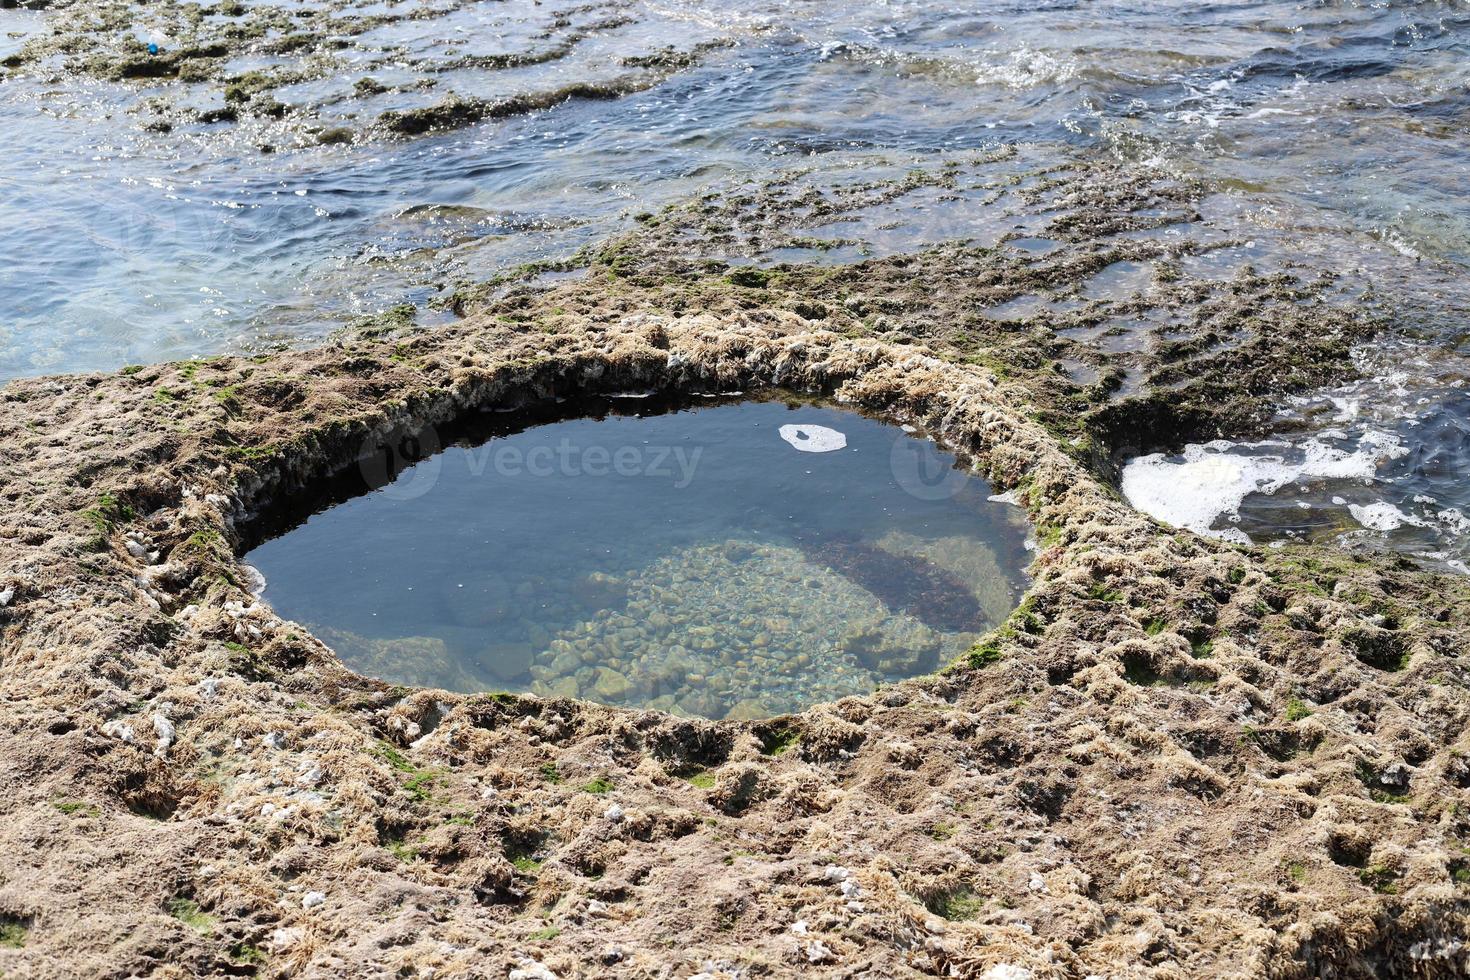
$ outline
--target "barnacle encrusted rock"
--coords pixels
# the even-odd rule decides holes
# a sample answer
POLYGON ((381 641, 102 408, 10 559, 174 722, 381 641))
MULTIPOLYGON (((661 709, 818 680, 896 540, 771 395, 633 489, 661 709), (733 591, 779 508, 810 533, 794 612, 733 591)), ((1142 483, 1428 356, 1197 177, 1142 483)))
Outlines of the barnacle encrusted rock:
POLYGON ((132 368, 116 374, 15 381, 1 391, 0 748, 4 774, 0 921, 17 941, 0 948, 0 970, 24 976, 183 974, 521 976, 1162 976, 1453 975, 1466 969, 1467 687, 1462 663, 1470 606, 1465 584, 1395 563, 1306 547, 1251 551, 1164 528, 1133 511, 1083 462, 1089 456, 1040 423, 1048 395, 1032 378, 932 347, 821 327, 775 303, 700 311, 570 310, 541 325, 482 315, 434 332, 352 339, 316 350, 132 368), (251 524, 406 432, 449 426, 479 408, 504 408, 586 390, 751 390, 765 385, 825 394, 942 434, 1027 507, 1041 543, 1030 594, 1008 623, 940 674, 777 719, 713 722, 563 700, 394 688, 351 674, 321 641, 257 603, 236 560, 251 524))

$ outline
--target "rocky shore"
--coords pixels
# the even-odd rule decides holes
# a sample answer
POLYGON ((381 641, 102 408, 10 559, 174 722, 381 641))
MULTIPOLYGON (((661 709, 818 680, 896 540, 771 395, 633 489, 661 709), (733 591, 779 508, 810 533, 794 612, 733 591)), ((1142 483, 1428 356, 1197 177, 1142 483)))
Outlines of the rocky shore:
MULTIPOLYGON (((1330 275, 1247 269, 1210 281, 1186 270, 1201 246, 1147 231, 1197 217, 1202 188, 1105 169, 1030 175, 1024 190, 1050 201, 1045 254, 958 244, 842 265, 744 265, 710 260, 712 245, 736 227, 717 198, 645 218, 639 231, 580 256, 575 279, 521 278, 460 291, 461 321, 425 332, 390 318, 316 349, 132 367, 116 373, 18 380, 0 390, 0 753, 3 769, 0 971, 13 976, 834 977, 1456 976, 1466 972, 1470 874, 1466 583, 1391 559, 1304 546, 1253 550, 1166 528, 1128 508, 1111 483, 1119 450, 1259 426, 1273 397, 1352 371, 1347 352, 1375 328, 1372 308, 1342 301, 1330 275), (238 559, 248 527, 410 430, 581 392, 760 390, 771 386, 824 396, 939 433, 1024 506, 1041 546, 1022 607, 957 657, 939 649, 934 674, 770 719, 709 721, 566 698, 391 687, 348 671, 325 642, 256 601, 238 559), (1122 261, 1148 266, 1155 288, 1115 302, 1080 295, 1087 280, 1122 261), (1124 352, 1088 341, 1121 301, 1163 342, 1124 352), (982 312, 1030 295, 1042 305, 1015 319, 982 312), (1083 359, 1097 379, 1074 381, 1068 367, 1083 359)), ((737 206, 801 214, 776 186, 737 206)))
POLYGON ((143 8, 110 0, 79 2, 40 3, 49 13, 44 27, 8 46, 0 60, 0 79, 32 79, 67 92, 97 82, 139 128, 156 134, 178 133, 208 144, 243 136, 264 153, 296 146, 347 144, 416 136, 544 110, 570 99, 610 100, 649 89, 673 73, 696 65, 706 50, 729 42, 726 35, 685 24, 669 35, 685 39, 682 49, 651 44, 660 17, 616 1, 489 10, 457 1, 431 4, 375 3, 335 0, 291 8, 272 4, 164 2, 143 8))
MULTIPOLYGON (((0 755, 1 759, 0 969, 6 976, 515 977, 1152 977, 1463 976, 1470 967, 1470 801, 1467 583, 1398 560, 1313 547, 1243 548, 1162 526, 1126 506, 1115 487, 1122 455, 1261 430, 1287 395, 1353 375, 1351 351, 1384 322, 1373 291, 1277 229, 1276 249, 1257 248, 1215 187, 1136 166, 1041 163, 1010 147, 891 178, 820 182, 803 173, 724 188, 634 220, 634 232, 488 281, 440 285, 456 323, 417 330, 412 307, 388 311, 321 346, 8 382, 0 396, 0 755), (801 713, 712 720, 584 702, 547 680, 539 695, 462 694, 374 682, 336 657, 443 657, 442 644, 371 646, 282 620, 258 600, 240 560, 254 527, 408 432, 584 392, 730 392, 767 388, 822 395, 940 435, 1025 508, 1040 546, 1021 608, 961 650, 934 643, 917 617, 909 639, 853 637, 876 665, 920 657, 930 676, 870 691, 870 677, 832 677, 831 700, 801 713), (913 202, 1000 215, 986 242, 934 230, 932 247, 857 248, 855 230, 913 202)), ((259 145, 400 137, 493 116, 499 102, 426 75, 533 70, 616 30, 617 6, 592 6, 526 30, 519 53, 401 50, 371 32, 413 28, 405 9, 327 4, 304 41, 279 9, 187 6, 157 54, 116 30, 123 6, 60 8, 57 30, 8 56, 11 78, 85 74, 131 87, 130 110, 158 131, 237 126, 259 145), (150 102, 147 73, 179 79, 165 103, 150 102), (286 59, 297 44, 329 53, 286 59)), ((640 84, 691 63, 710 34, 683 51, 608 50, 587 85, 640 84)), ((647 663, 577 681, 610 703, 657 669, 683 670, 670 708, 703 715, 688 664, 647 663)), ((567 641, 561 656, 654 622, 657 573, 628 590, 648 616, 567 641)), ((718 632, 700 638, 732 668, 761 656, 755 629, 743 650, 718 632)), ((518 74, 505 95, 535 109, 549 90, 518 74)))

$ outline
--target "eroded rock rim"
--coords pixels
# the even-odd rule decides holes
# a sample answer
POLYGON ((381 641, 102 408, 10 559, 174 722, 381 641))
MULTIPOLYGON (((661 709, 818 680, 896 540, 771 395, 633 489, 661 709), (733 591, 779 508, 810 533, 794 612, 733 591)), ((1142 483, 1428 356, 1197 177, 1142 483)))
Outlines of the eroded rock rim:
POLYGON ((1262 975, 1459 968, 1465 921, 1464 794, 1466 586, 1392 562, 1309 548, 1249 551, 1164 528, 1131 510, 1028 412, 1031 388, 915 347, 815 330, 802 316, 778 310, 752 315, 639 313, 542 333, 480 317, 403 341, 348 339, 323 349, 14 382, 5 389, 3 686, 10 707, 0 747, 13 773, 4 846, 35 856, 0 883, 0 917, 23 938, 0 956, 28 972, 140 971, 161 959, 180 969, 361 974, 429 966, 448 976, 540 967, 561 976, 797 969, 863 962, 879 972, 977 976, 1004 964, 1044 977, 1116 972, 1262 975), (1042 542, 1029 595, 1011 620, 944 673, 766 722, 711 722, 561 700, 395 688, 354 675, 308 632, 255 603, 237 569, 240 522, 356 462, 391 434, 575 391, 733 391, 768 386, 821 394, 941 434, 1026 507, 1042 542))

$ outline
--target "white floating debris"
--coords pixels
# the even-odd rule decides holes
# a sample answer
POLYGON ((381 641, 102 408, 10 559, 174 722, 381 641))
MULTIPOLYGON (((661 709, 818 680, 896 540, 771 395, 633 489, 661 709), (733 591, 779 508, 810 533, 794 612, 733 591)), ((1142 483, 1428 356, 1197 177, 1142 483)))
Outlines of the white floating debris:
POLYGON ((1002 493, 989 495, 987 499, 989 502, 1007 504, 1015 506, 1022 506, 1016 490, 1012 490, 1002 493))
POLYGON ((1406 524, 1414 526, 1426 526, 1427 522, 1417 517, 1403 512, 1392 503, 1383 501, 1365 505, 1350 504, 1348 508, 1354 519, 1367 529, 1378 531, 1392 531, 1406 524))
POLYGON ((788 424, 780 427, 779 432, 781 438, 799 451, 817 453, 831 452, 845 448, 847 444, 846 436, 839 431, 823 426, 808 424, 788 424))
POLYGON ((1314 438, 1301 445, 1302 459, 1293 463, 1278 455, 1250 455, 1231 450, 1276 447, 1276 443, 1233 443, 1222 440, 1186 447, 1181 461, 1172 461, 1160 453, 1132 459, 1122 470, 1122 491, 1132 506, 1166 523, 1210 536, 1248 544, 1249 538, 1237 528, 1213 529, 1213 524, 1221 517, 1238 518, 1240 505, 1252 493, 1272 494, 1289 484, 1306 479, 1370 479, 1380 457, 1400 455, 1403 449, 1391 435, 1374 433, 1359 440, 1364 447, 1352 453, 1331 447, 1314 438))
POLYGON ((0 590, 0 608, 6 608, 14 599, 16 590, 13 586, 0 590))
POLYGON ((326 899, 325 894, 319 891, 309 891, 303 896, 302 903, 302 907, 308 910, 321 905, 325 903, 326 899))
POLYGON ((611 822, 617 823, 624 819, 625 813, 622 807, 615 803, 608 807, 603 816, 611 822))

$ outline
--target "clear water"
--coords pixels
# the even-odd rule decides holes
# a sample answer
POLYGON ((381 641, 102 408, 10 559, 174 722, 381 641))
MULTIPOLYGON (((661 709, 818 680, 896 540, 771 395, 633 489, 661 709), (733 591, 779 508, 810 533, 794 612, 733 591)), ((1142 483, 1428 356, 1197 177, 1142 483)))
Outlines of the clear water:
MULTIPOLYGON (((1287 259, 1343 272, 1395 314, 1394 337, 1363 353, 1371 384, 1310 399, 1284 415, 1273 439, 1297 448, 1320 436, 1350 454, 1380 446, 1378 432, 1393 433, 1404 453, 1380 454, 1371 479, 1323 479, 1248 497, 1211 519, 1262 540, 1352 533, 1357 541, 1458 561, 1470 560, 1470 535, 1440 510, 1470 511, 1470 412, 1460 391, 1470 289, 1470 156, 1463 133, 1470 102, 1470 15, 1460 3, 1302 0, 981 2, 678 0, 593 5, 522 0, 462 6, 443 0, 409 19, 351 36, 322 76, 276 92, 282 101, 311 108, 322 124, 360 126, 382 111, 431 104, 449 93, 484 98, 627 74, 627 58, 728 40, 653 88, 612 101, 570 101, 541 112, 413 140, 367 138, 353 146, 298 146, 286 126, 269 120, 146 131, 146 99, 218 105, 219 88, 176 81, 99 82, 67 70, 65 58, 0 77, 0 217, 5 244, 0 280, 0 378, 310 341, 361 314, 412 301, 426 324, 444 316, 431 303, 453 286, 538 257, 564 255, 631 225, 631 215, 692 196, 708 185, 740 185, 800 167, 816 182, 907 172, 1000 144, 1023 147, 1025 165, 1070 159, 1121 161, 1201 176, 1222 190, 1204 205, 1205 219, 1170 231, 1195 236, 1241 231, 1252 245, 1226 257, 1267 266, 1287 259), (494 71, 466 67, 465 57, 545 48, 598 21, 560 60, 494 71), (1349 503, 1412 505, 1432 496, 1435 521, 1374 529, 1353 520, 1349 503), (353 83, 369 74, 393 88, 369 99, 352 96, 353 83), (1358 416, 1340 419, 1332 398, 1357 400, 1358 416)), ((832 262, 959 237, 991 241, 999 232, 996 208, 919 192, 876 203, 860 222, 811 233, 860 241, 819 255, 832 262)), ((69 14, 61 5, 49 11, 0 10, 0 56, 49 31, 69 14)), ((170 43, 167 4, 136 14, 135 35, 170 43)), ((337 17, 370 16, 398 6, 378 1, 333 4, 337 17)), ((291 56, 257 53, 232 69, 296 65, 291 56)), ((1143 342, 1125 334, 1105 338, 1115 348, 1143 342)))
POLYGON ((852 412, 811 404, 756 401, 637 416, 605 415, 506 431, 481 444, 453 446, 405 470, 382 489, 325 509, 246 555, 268 582, 263 595, 280 614, 309 626, 357 670, 390 681, 467 691, 524 690, 717 717, 769 716, 936 669, 1009 614, 1025 586, 1026 527, 1018 507, 991 498, 988 485, 924 437, 852 412), (826 449, 824 429, 841 433, 845 446, 826 449))

